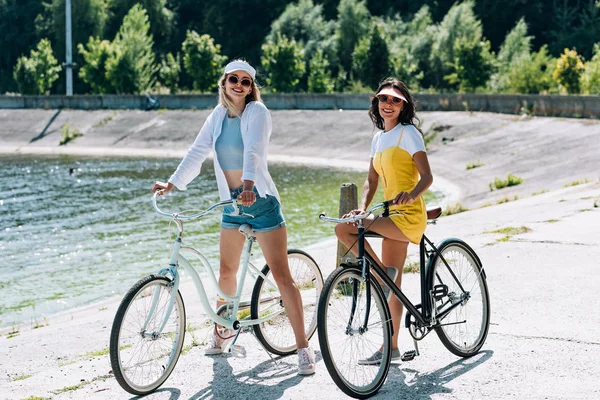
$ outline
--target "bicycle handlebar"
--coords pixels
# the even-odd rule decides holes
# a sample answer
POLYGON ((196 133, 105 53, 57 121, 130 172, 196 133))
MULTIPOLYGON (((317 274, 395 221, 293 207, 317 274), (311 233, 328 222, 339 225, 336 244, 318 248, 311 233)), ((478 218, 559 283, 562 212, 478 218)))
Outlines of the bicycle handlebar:
POLYGON ((320 220, 325 222, 344 223, 351 222, 355 222, 366 218, 372 214, 376 211, 383 208, 384 210, 382 214, 385 218, 390 215, 389 211, 389 207, 392 203, 392 200, 388 200, 381 203, 376 204, 367 210, 362 214, 356 215, 352 215, 348 217, 344 218, 337 218, 327 217, 325 213, 321 213, 319 216, 320 220))
POLYGON ((199 218, 205 215, 214 209, 223 206, 232 205, 235 210, 227 215, 250 215, 242 213, 238 207, 236 199, 221 201, 212 205, 205 210, 193 215, 183 215, 176 213, 168 213, 161 210, 158 206, 157 202, 158 192, 155 192, 152 197, 153 206, 156 212, 160 215, 171 218, 175 219, 186 220, 191 220, 199 218))

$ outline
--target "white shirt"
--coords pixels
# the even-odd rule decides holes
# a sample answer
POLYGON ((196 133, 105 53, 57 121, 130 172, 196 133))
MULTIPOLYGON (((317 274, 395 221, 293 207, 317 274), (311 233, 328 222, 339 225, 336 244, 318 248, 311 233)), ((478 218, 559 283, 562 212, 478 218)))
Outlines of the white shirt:
POLYGON ((405 125, 399 124, 388 132, 383 131, 377 132, 372 141, 371 158, 374 158, 377 152, 382 152, 388 148, 398 146, 408 152, 412 156, 419 151, 426 151, 423 137, 419 131, 412 125, 405 125), (402 139, 398 145, 398 142, 402 133, 402 139))
MULTIPOLYGON (((272 128, 271 116, 265 105, 260 102, 249 102, 242 114, 240 124, 244 146, 243 159, 243 173, 240 184, 245 180, 253 181, 255 186, 261 197, 266 197, 267 194, 274 196, 279 200, 279 194, 267 168, 267 150, 272 128)), ((227 108, 218 104, 207 118, 196 139, 188 151, 175 172, 168 180, 180 190, 186 190, 188 185, 200 172, 202 164, 211 152, 215 155, 215 143, 221 133, 223 120, 227 114, 227 108)), ((213 156, 214 168, 221 201, 230 199, 230 191, 222 169, 219 164, 217 157, 213 156)))

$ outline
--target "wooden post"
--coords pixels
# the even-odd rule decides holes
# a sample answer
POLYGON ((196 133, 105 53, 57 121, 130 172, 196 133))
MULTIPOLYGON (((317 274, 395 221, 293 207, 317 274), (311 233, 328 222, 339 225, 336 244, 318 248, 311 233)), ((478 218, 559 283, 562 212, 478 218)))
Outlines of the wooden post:
MULTIPOLYGON (((351 211, 358 208, 357 191, 357 186, 353 183, 345 183, 341 185, 340 190, 339 218, 351 211)), ((356 257, 353 253, 349 252, 347 247, 338 240, 336 266, 348 259, 352 262, 356 262, 356 257)))

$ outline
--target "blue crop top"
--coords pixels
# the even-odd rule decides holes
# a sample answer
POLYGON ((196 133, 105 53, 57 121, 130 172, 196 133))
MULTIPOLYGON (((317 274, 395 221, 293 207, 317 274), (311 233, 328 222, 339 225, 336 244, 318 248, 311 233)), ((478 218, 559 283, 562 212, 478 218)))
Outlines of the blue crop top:
POLYGON ((237 117, 231 118, 226 115, 223 121, 222 130, 215 144, 216 155, 222 170, 243 170, 243 153, 244 147, 241 134, 240 119, 237 117))

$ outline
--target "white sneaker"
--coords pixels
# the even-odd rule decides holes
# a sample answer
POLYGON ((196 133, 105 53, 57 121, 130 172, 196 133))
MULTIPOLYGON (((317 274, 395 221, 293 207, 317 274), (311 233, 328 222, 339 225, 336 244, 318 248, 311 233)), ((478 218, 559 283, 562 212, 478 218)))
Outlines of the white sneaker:
POLYGON ((223 328, 222 327, 218 328, 215 325, 215 329, 213 329, 209 335, 207 347, 205 349, 205 355, 215 355, 222 354, 227 345, 232 341, 235 336, 235 334, 232 330, 223 328))
POLYGON ((313 349, 309 347, 305 348, 298 349, 298 375, 310 375, 315 373, 316 369, 315 354, 313 349))

